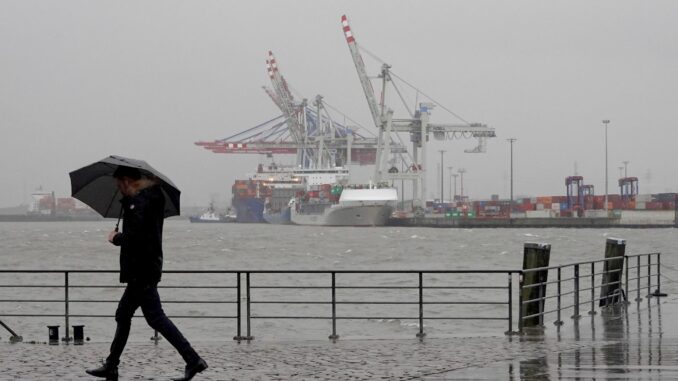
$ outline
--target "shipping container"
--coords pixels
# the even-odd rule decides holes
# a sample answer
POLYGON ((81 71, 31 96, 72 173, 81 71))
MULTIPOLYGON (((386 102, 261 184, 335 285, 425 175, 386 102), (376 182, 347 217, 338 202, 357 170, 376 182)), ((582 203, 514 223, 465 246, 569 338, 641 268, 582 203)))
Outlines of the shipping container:
POLYGON ((636 202, 647 202, 652 201, 652 195, 650 194, 638 194, 640 195, 636 195, 636 202))
POLYGON ((551 218, 555 217, 555 213, 553 210, 543 209, 541 210, 527 211, 526 213, 526 217, 531 218, 551 218))

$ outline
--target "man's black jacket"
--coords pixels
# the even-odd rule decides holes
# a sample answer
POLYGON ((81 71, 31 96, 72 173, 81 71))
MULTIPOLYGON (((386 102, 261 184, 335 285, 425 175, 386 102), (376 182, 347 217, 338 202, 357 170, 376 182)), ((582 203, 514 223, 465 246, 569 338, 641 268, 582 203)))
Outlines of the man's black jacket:
POLYGON ((132 197, 125 196, 121 201, 123 209, 123 230, 113 238, 113 245, 121 246, 120 255, 120 282, 127 283, 156 284, 161 280, 163 258, 162 245, 162 236, 164 216, 164 206, 165 200, 158 184, 144 189, 132 197))

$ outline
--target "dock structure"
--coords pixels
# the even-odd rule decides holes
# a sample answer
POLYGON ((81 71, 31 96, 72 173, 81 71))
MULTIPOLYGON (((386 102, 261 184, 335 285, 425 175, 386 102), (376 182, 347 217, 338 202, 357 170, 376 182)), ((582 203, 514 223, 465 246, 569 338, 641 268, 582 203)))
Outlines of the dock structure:
POLYGON ((525 218, 489 219, 430 217, 421 217, 390 218, 386 226, 419 227, 462 228, 642 228, 667 228, 678 227, 678 225, 669 223, 633 223, 623 222, 618 218, 525 218))

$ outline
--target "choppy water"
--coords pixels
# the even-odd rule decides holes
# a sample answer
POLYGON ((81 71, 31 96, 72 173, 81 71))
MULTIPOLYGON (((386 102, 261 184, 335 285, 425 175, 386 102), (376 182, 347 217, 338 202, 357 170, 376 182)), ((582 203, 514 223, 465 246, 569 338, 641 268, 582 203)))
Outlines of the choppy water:
MULTIPOLYGON (((627 239, 627 254, 661 252, 663 264, 678 269, 678 260, 675 254, 678 238, 675 229, 476 229, 309 227, 258 224, 194 224, 179 220, 168 220, 164 228, 165 270, 449 270, 472 269, 519 269, 522 264, 523 243, 528 242, 546 242, 552 244, 551 265, 603 258, 606 237, 614 237, 627 239)), ((27 223, 0 223, 0 268, 5 269, 95 269, 118 270, 118 249, 107 242, 106 237, 114 223, 104 222, 27 223)), ((295 338, 324 339, 331 333, 330 322, 325 320, 259 319, 253 321, 253 333, 258 339, 295 338)), ((382 319, 339 320, 337 330, 342 337, 386 336, 391 337, 411 337, 419 330, 416 320, 382 319)), ((429 335, 501 335, 506 328, 506 322, 427 320, 424 326, 429 335)), ((235 334, 234 319, 176 319, 177 324, 192 340, 230 340, 235 334)), ((339 305, 340 316, 416 316, 417 305, 374 306, 366 305, 339 305)), ((339 275, 336 285, 416 286, 416 275, 390 275, 373 276, 339 275)), ((253 315, 294 315, 329 316, 329 305, 292 305, 260 304, 253 307, 253 315)), ((251 300, 268 301, 293 300, 329 300, 329 291, 255 289, 251 300)), ((329 275, 301 275, 271 276, 254 274, 251 279, 254 286, 283 285, 329 285, 329 275)), ((46 324, 64 324, 61 318, 10 318, 0 318, 23 334, 25 339, 46 339, 46 324)), ((234 300, 234 291, 230 289, 206 290, 160 289, 163 300, 234 300)), ((455 309, 427 306, 427 316, 497 316, 505 313, 506 306, 467 306, 455 309)), ((337 300, 417 300, 415 290, 358 292, 338 290, 337 300)), ((169 314, 214 315, 235 315, 235 305, 168 304, 164 308, 169 314)), ((235 285, 235 276, 191 276, 166 274, 161 285, 235 285)), ((86 334, 96 341, 108 341, 115 326, 112 318, 74 318, 70 324, 86 324, 86 334)), ((432 275, 424 281, 429 284, 506 285, 506 275, 490 277, 478 275, 454 278, 432 275)), ((0 302, 0 310, 6 313, 63 313, 63 304, 46 302, 26 303, 0 302)), ((441 290, 425 296, 447 300, 506 300, 506 291, 477 292, 441 290)), ((17 298, 56 299, 63 297, 63 289, 0 289, 2 300, 17 298)), ((22 283, 63 284, 63 275, 13 276, 0 274, 0 284, 22 283)), ((114 314, 115 303, 72 303, 71 314, 114 314)), ((117 300, 123 290, 112 289, 95 292, 90 289, 72 289, 70 298, 117 300)), ((72 274, 71 284, 117 284, 114 274, 95 276, 72 274)), ((141 318, 134 323, 132 340, 147 340, 151 332, 141 318)), ((673 284, 666 284, 665 288, 670 290, 673 284)))

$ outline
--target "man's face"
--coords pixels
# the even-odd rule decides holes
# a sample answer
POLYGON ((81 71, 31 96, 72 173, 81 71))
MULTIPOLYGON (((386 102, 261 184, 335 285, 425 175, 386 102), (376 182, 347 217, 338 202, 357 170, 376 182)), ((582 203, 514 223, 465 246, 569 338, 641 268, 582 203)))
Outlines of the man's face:
POLYGON ((127 177, 122 177, 117 179, 116 178, 118 187, 121 193, 126 196, 130 196, 131 194, 131 187, 132 179, 131 179, 127 177))

